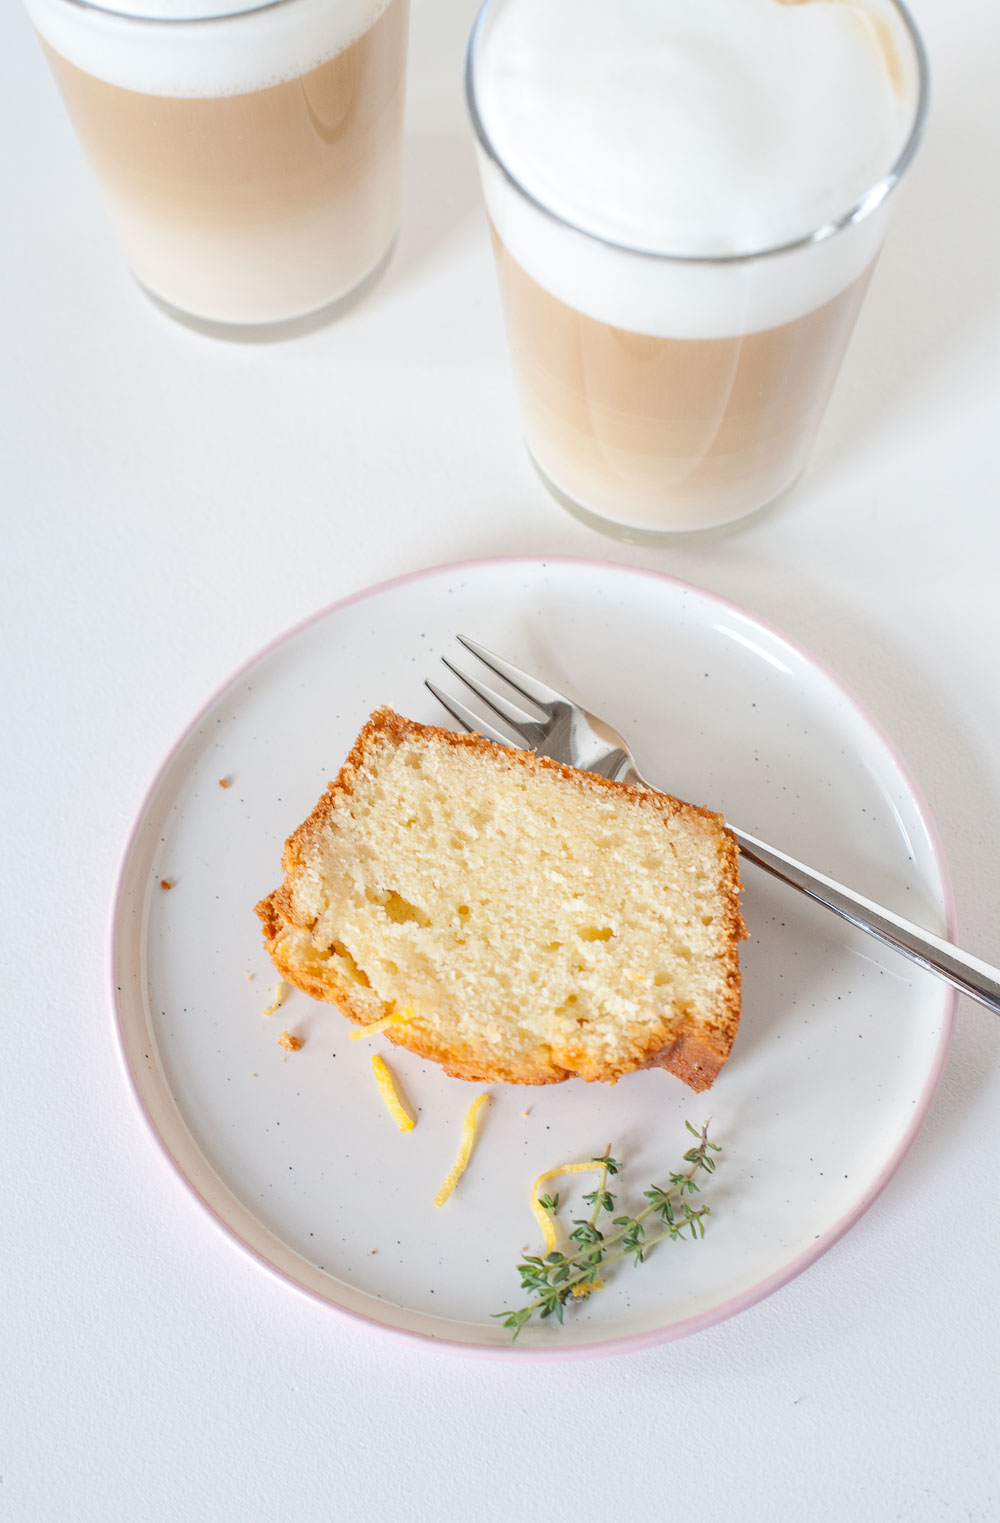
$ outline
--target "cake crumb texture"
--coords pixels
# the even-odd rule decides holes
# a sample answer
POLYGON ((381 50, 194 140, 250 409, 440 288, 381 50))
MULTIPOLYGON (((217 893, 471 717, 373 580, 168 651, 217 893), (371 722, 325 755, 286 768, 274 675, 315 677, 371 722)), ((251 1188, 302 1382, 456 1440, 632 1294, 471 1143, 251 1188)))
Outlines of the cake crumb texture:
POLYGON ((553 1083, 572 1077, 610 1082, 637 1068, 663 1066, 697 1092, 711 1085, 729 1054, 741 1013, 738 941, 746 934, 739 908, 738 847, 720 816, 663 794, 614 783, 527 752, 416 723, 382 707, 363 728, 338 777, 284 847, 282 886, 256 906, 270 956, 281 976, 363 1026, 396 1015, 383 1035, 461 1078, 480 1082, 553 1083))

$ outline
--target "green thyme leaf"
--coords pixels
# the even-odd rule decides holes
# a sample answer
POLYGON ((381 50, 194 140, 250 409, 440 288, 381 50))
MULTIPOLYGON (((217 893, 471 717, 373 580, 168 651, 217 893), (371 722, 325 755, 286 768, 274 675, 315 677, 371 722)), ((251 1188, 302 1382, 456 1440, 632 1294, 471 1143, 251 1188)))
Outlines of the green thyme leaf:
MULTIPOLYGON (((604 1170, 597 1188, 582 1198, 592 1209, 590 1219, 575 1219, 568 1239, 574 1246, 572 1253, 552 1251, 543 1258, 526 1255, 517 1267, 522 1289, 535 1294, 535 1298, 517 1310, 494 1313, 512 1331, 515 1342, 523 1326, 536 1314, 541 1320, 554 1315, 561 1325, 564 1320, 564 1309, 571 1299, 585 1300, 604 1283, 597 1271, 629 1257, 635 1267, 644 1262, 652 1246, 666 1239, 701 1239, 705 1233, 705 1218, 711 1213, 707 1204, 692 1208, 686 1197, 700 1192, 694 1176, 700 1169, 712 1175, 717 1165, 708 1152, 721 1153, 720 1145, 709 1140, 707 1121, 700 1130, 687 1121, 685 1128, 698 1142, 682 1156, 687 1168, 669 1173, 669 1187, 652 1186, 644 1192, 645 1206, 633 1215, 614 1216, 606 1235, 595 1225, 598 1215, 614 1211, 615 1198, 606 1188, 606 1178, 621 1173, 620 1163, 609 1152, 590 1160, 604 1170), (652 1236, 648 1236, 644 1221, 658 1217, 660 1226, 652 1236)), ((559 1195, 542 1198, 541 1205, 555 1216, 559 1195)))

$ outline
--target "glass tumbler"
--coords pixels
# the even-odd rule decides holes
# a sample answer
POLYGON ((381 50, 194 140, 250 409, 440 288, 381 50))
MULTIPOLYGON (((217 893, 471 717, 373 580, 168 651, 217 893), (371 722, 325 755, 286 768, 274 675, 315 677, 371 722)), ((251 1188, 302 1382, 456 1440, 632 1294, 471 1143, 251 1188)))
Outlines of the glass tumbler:
POLYGON ((75 129, 97 180, 128 263, 141 286, 177 317, 231 336, 264 336, 283 325, 324 318, 374 277, 390 254, 398 223, 408 0, 120 0, 114 8, 77 0, 28 0, 28 9, 75 129))

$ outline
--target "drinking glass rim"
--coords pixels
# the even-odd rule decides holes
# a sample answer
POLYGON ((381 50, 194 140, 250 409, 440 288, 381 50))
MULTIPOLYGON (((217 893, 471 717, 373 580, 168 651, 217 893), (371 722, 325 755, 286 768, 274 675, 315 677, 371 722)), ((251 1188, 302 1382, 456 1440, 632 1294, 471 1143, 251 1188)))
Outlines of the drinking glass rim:
POLYGON ((918 89, 913 121, 905 144, 891 167, 849 210, 813 231, 791 240, 754 250, 717 254, 682 254, 630 244, 596 232, 560 214, 531 192, 506 165, 489 138, 477 105, 474 76, 477 51, 488 15, 507 0, 483 0, 470 32, 465 59, 465 95, 470 118, 479 145, 513 189, 550 220, 605 247, 639 257, 687 265, 708 266, 738 264, 791 253, 825 241, 868 218, 881 205, 903 177, 917 151, 926 125, 930 94, 929 61, 922 37, 904 0, 888 0, 902 20, 913 47, 918 77, 918 89))
POLYGON ((176 15, 137 14, 133 11, 123 10, 113 5, 104 4, 101 0, 57 0, 57 2, 81 10, 94 12, 99 15, 139 25, 150 24, 161 26, 186 26, 237 20, 296 3, 298 0, 260 0, 256 3, 242 3, 239 9, 227 10, 201 15, 180 16, 176 15))

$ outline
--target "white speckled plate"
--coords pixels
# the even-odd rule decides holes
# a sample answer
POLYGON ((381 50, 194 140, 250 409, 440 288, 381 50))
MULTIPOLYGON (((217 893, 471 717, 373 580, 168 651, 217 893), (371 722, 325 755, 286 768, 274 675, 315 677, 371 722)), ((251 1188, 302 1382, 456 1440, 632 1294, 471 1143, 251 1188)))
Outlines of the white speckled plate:
POLYGON ((660 1070, 630 1075, 616 1086, 495 1087, 471 1166, 441 1210, 432 1201, 453 1160, 466 1108, 481 1087, 454 1080, 398 1048, 390 1056, 419 1121, 402 1135, 378 1099, 369 1064, 382 1039, 351 1040, 340 1012, 293 991, 276 1015, 262 1015, 276 987, 252 908, 279 880, 282 841, 313 806, 371 709, 386 701, 416 720, 445 722, 423 683, 460 629, 608 715, 632 740, 641 771, 678 795, 722 809, 734 822, 936 930, 949 928, 947 877, 928 822, 891 748, 835 680, 781 636, 730 604, 662 576, 607 564, 503 560, 431 570, 369 591, 320 613, 253 659, 196 717, 153 783, 126 850, 113 915, 112 982, 122 1049, 138 1101, 166 1155, 210 1212, 260 1262, 331 1307, 389 1330, 476 1352, 508 1350, 510 1336, 490 1314, 523 1301, 514 1267, 524 1247, 539 1247, 528 1191, 540 1170, 612 1147, 624 1164, 618 1205, 630 1206, 675 1166, 688 1141, 683 1122, 711 1116, 723 1159, 705 1197, 714 1210, 704 1241, 660 1244, 640 1269, 619 1266, 601 1293, 571 1308, 565 1325, 529 1323, 512 1356, 610 1353, 692 1332, 748 1306, 807 1266, 860 1216, 899 1163, 927 1108, 946 1053, 955 1004, 948 989, 755 869, 746 866, 743 1022, 732 1056, 710 1095, 696 1097, 660 1070), (287 1054, 277 1043, 283 1028, 303 1039, 301 1050, 287 1054))

